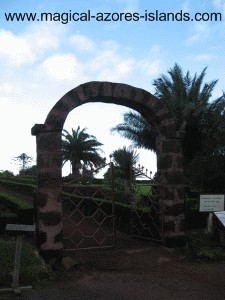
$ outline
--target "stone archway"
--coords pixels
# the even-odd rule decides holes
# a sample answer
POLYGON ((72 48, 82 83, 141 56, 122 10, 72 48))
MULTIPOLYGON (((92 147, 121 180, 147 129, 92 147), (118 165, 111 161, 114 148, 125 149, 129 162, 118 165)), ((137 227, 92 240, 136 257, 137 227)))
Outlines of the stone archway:
POLYGON ((44 124, 35 124, 31 130, 31 134, 36 136, 37 151, 37 244, 43 258, 47 261, 51 258, 57 260, 62 258, 62 252, 63 248, 62 239, 62 202, 61 198, 62 186, 62 174, 61 165, 62 161, 61 138, 61 134, 65 120, 70 111, 76 107, 89 102, 102 102, 122 105, 135 110, 141 114, 153 125, 156 130, 157 158, 157 171, 160 175, 159 180, 164 186, 164 227, 165 245, 170 246, 182 246, 186 245, 185 232, 184 197, 181 133, 175 131, 175 124, 171 115, 164 105, 154 96, 147 91, 124 84, 107 82, 97 82, 85 83, 71 90, 60 99, 51 110, 46 119, 44 124))

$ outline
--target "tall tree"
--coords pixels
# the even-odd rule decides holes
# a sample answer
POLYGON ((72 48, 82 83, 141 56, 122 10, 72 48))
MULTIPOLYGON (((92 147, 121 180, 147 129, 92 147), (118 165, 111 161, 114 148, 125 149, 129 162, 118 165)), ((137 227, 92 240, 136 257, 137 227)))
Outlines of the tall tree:
MULTIPOLYGON (((128 192, 129 192, 131 187, 130 174, 130 167, 134 165, 138 162, 139 158, 139 154, 133 149, 131 147, 127 148, 124 145, 124 147, 114 151, 112 154, 114 162, 118 166, 120 171, 120 175, 121 179, 125 180, 125 191, 128 192)), ((138 173, 133 171, 132 177, 135 178, 138 174, 138 173)))
POLYGON ((203 145, 202 141, 204 138, 204 130, 207 131, 209 127, 208 124, 209 120, 214 120, 214 116, 213 111, 221 112, 222 106, 224 109, 225 103, 223 96, 216 100, 215 102, 209 103, 209 99, 211 98, 213 89, 219 80, 214 80, 209 83, 205 83, 201 91, 201 87, 206 73, 206 68, 204 68, 199 77, 195 74, 193 79, 190 77, 189 70, 184 77, 181 67, 175 64, 174 68, 168 71, 171 79, 164 75, 152 82, 156 90, 155 95, 167 108, 173 116, 176 126, 176 131, 185 131, 186 135, 182 144, 184 160, 185 164, 188 165, 194 157, 196 153, 203 151, 203 145))
MULTIPOLYGON (((188 71, 184 77, 181 67, 175 64, 174 68, 168 71, 171 79, 164 75, 152 82, 156 89, 155 96, 167 107, 174 119, 177 131, 185 131, 186 135, 182 142, 182 146, 185 166, 189 164, 194 157, 196 153, 202 152, 205 147, 203 141, 215 136, 218 131, 218 127, 223 132, 224 119, 222 115, 225 105, 225 99, 224 95, 213 102, 209 103, 212 91, 218 80, 214 80, 209 83, 205 83, 201 91, 201 88, 207 67, 203 70, 199 77, 195 74, 193 80, 190 76, 188 71)), ((154 129, 141 115, 130 112, 124 115, 124 122, 111 129, 112 132, 117 132, 132 141, 134 146, 142 148, 156 152, 155 133, 154 129)), ((214 150, 218 145, 213 144, 214 150)))
POLYGON ((33 160, 33 158, 28 156, 28 155, 24 153, 23 152, 20 156, 16 157, 15 156, 12 160, 16 161, 21 167, 20 173, 24 174, 26 167, 27 169, 28 164, 32 162, 33 160))
POLYGON ((104 163, 104 159, 99 155, 98 151, 104 152, 99 147, 103 145, 102 143, 98 142, 95 136, 86 133, 86 128, 80 130, 80 126, 78 126, 77 130, 72 129, 72 134, 69 134, 67 130, 63 130, 62 136, 66 139, 62 141, 62 153, 63 165, 68 161, 70 161, 72 166, 72 174, 74 175, 79 174, 79 171, 82 166, 82 161, 84 165, 92 163, 96 167, 97 167, 104 163))
POLYGON ((140 148, 152 151, 156 153, 156 145, 155 132, 155 128, 146 121, 144 117, 137 113, 130 111, 131 112, 124 113, 123 118, 124 118, 124 122, 110 129, 111 133, 117 132, 118 133, 124 138, 126 138, 132 141, 132 142, 131 146, 135 148, 140 148))
POLYGON ((23 171, 21 170, 19 173, 19 175, 37 175, 37 169, 36 165, 32 165, 34 166, 28 167, 23 171))

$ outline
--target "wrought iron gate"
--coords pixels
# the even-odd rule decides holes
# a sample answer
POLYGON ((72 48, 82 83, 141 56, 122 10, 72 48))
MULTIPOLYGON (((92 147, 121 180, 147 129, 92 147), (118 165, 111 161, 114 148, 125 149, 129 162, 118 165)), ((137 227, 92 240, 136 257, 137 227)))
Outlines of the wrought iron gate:
POLYGON ((139 164, 139 169, 131 166, 131 182, 132 186, 131 191, 131 226, 132 236, 157 241, 163 242, 163 186, 151 178, 147 176, 147 170, 145 175, 142 169, 139 164), (133 177, 134 172, 146 180, 147 184, 134 182, 133 177))
POLYGON ((89 173, 63 185, 63 215, 62 219, 63 223, 63 237, 64 251, 98 248, 107 248, 115 246, 115 214, 114 191, 114 164, 111 162, 99 168, 90 172, 89 173), (111 168, 111 186, 93 186, 82 184, 82 181, 95 172, 98 171, 108 166, 111 168))

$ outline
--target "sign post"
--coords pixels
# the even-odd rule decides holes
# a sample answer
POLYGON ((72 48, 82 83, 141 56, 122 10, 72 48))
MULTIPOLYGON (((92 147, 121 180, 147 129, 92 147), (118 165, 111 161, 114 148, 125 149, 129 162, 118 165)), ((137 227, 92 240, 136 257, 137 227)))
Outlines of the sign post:
POLYGON ((224 211, 224 195, 209 195, 205 194, 207 195, 200 195, 200 212, 209 212, 209 216, 207 222, 207 231, 208 233, 212 232, 212 222, 213 212, 224 211))
POLYGON ((24 290, 28 290, 32 289, 32 286, 22 287, 19 288, 19 275, 20 263, 22 244, 22 236, 24 232, 31 231, 35 231, 35 225, 25 225, 11 224, 7 224, 6 226, 6 230, 10 230, 15 232, 17 235, 16 251, 15 255, 15 259, 13 277, 13 281, 12 288, 5 289, 1 289, 0 291, 11 291, 13 290, 16 294, 20 294, 21 293, 21 289, 24 290))

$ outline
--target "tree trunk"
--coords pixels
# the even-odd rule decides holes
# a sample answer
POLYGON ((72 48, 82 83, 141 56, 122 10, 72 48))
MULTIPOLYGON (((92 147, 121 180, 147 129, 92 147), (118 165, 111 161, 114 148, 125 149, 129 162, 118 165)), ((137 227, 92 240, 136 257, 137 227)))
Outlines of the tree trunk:
POLYGON ((125 192, 128 193, 131 191, 131 181, 129 180, 125 180, 125 192))
POLYGON ((75 176, 79 176, 79 164, 73 163, 72 164, 72 175, 75 176))

